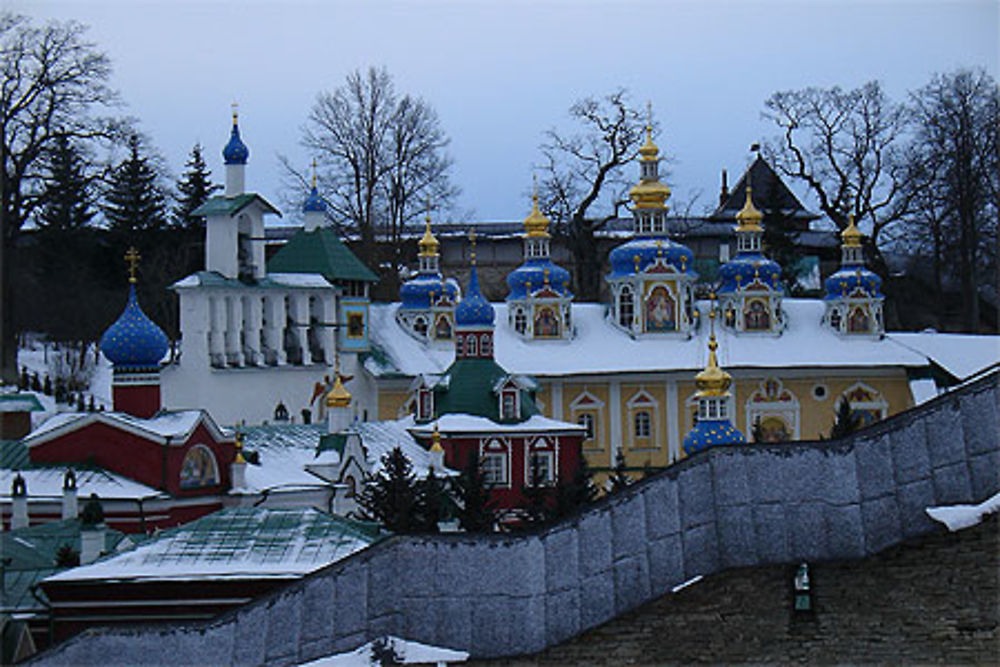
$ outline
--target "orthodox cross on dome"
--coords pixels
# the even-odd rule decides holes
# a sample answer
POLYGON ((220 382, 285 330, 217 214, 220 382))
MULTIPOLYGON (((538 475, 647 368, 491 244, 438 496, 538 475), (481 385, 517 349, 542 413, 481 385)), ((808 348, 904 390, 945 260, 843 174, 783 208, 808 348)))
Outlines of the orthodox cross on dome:
POLYGON ((129 264, 129 283, 137 283, 136 273, 141 256, 140 255, 135 247, 130 247, 127 251, 124 256, 125 261, 129 264))
POLYGON ((231 105, 233 121, 234 124, 236 124, 238 119, 238 104, 235 100, 231 105))
POLYGON ((470 246, 470 260, 471 264, 476 265, 476 236, 474 228, 470 228, 469 234, 470 246))
POLYGON ((652 105, 651 100, 647 100, 646 106, 647 114, 647 121, 646 126, 647 132, 652 132, 652 105))
POLYGON ((317 162, 315 157, 311 161, 312 173, 312 187, 314 190, 317 186, 317 162))

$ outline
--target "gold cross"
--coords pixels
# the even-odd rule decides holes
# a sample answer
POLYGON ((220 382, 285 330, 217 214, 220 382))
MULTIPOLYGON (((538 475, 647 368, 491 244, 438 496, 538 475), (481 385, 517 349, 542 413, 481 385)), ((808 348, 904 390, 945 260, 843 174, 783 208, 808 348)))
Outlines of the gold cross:
POLYGON ((135 247, 130 247, 123 257, 129 265, 129 282, 133 283, 137 282, 136 277, 136 273, 141 257, 135 247))
POLYGON ((238 103, 234 101, 231 105, 232 110, 232 114, 234 125, 237 121, 238 117, 238 103))
POLYGON ((312 160, 312 187, 315 189, 317 186, 317 162, 314 157, 312 160))

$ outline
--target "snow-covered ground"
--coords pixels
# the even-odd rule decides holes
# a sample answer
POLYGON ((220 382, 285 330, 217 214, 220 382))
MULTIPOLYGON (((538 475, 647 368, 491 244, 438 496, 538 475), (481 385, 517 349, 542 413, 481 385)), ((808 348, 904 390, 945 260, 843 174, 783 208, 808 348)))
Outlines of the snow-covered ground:
POLYGON ((1000 492, 978 505, 959 505, 934 507, 926 508, 926 512, 931 518, 944 524, 952 532, 971 527, 980 523, 986 515, 1000 510, 1000 492))
MULTIPOLYGON (((27 334, 26 343, 18 352, 18 368, 27 368, 29 373, 36 373, 43 382, 46 375, 54 376, 54 367, 58 351, 55 344, 43 340, 40 336, 27 334)), ((96 406, 109 410, 112 406, 111 387, 112 368, 110 363, 102 354, 98 354, 98 359, 93 365, 93 373, 90 380, 89 388, 86 392, 88 401, 90 394, 94 396, 96 406)), ((56 404, 54 397, 38 392, 34 392, 45 411, 32 413, 32 429, 36 428, 56 413, 76 411, 76 405, 56 404)), ((4 386, 0 392, 5 393, 16 391, 17 386, 4 386)), ((87 355, 93 360, 94 346, 87 349, 87 355)))

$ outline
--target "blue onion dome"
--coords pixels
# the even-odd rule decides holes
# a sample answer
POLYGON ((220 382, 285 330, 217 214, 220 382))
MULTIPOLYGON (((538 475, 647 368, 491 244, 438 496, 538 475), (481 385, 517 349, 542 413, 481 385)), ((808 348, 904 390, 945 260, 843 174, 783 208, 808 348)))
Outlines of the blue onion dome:
POLYGON ((426 310, 431 308, 435 302, 444 294, 453 302, 457 299, 458 287, 452 280, 442 280, 440 274, 432 274, 422 273, 404 283, 400 288, 401 309, 426 310))
POLYGON ((168 340, 165 334, 142 310, 138 303, 134 282, 130 287, 126 308, 116 321, 106 330, 101 339, 100 349, 116 368, 156 368, 168 349, 168 340))
POLYGON ((233 124, 230 138, 222 152, 225 164, 230 165, 244 165, 248 162, 249 152, 247 147, 241 139, 237 121, 237 115, 234 110, 233 117, 233 124))
POLYGON ((326 208, 325 202, 319 194, 316 186, 314 182, 310 192, 305 201, 302 208, 303 213, 312 212, 325 212, 326 208))
POLYGON ((825 288, 825 299, 834 299, 853 296, 860 290, 862 296, 872 298, 881 298, 881 277, 870 270, 860 265, 844 266, 827 278, 824 284, 825 288))
POLYGON ((627 242, 613 249, 609 256, 611 268, 610 278, 616 278, 636 274, 643 271, 660 258, 680 272, 694 275, 694 256, 692 251, 684 245, 665 238, 638 238, 627 242))
POLYGON ((573 298, 569 286, 570 276, 569 271, 555 264, 548 257, 528 260, 505 277, 509 290, 508 300, 526 298, 548 288, 550 296, 565 297, 573 298))
POLYGON ((686 454, 690 455, 714 445, 740 444, 746 443, 742 433, 726 419, 711 420, 703 419, 687 434, 683 442, 683 448, 686 454))
POLYGON ((781 280, 781 267, 774 261, 758 253, 741 253, 731 260, 722 265, 719 270, 719 285, 717 289, 717 293, 731 293, 755 283, 765 286, 773 291, 783 291, 781 280))
POLYGON ((459 303, 455 311, 455 323, 460 326, 473 326, 492 327, 494 323, 495 313, 493 306, 486 300, 481 291, 478 280, 476 266, 473 262, 471 269, 469 286, 466 294, 459 303))

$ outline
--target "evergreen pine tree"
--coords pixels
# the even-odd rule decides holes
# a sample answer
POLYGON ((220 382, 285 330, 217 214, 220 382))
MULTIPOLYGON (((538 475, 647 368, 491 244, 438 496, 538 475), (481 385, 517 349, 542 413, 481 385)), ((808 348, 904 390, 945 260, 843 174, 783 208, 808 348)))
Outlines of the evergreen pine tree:
POLYGON ((598 489, 593 482, 591 472, 585 458, 581 457, 580 463, 577 467, 571 480, 567 482, 560 480, 556 487, 556 517, 563 518, 575 513, 595 499, 598 493, 598 489))
POLYGON ((80 554, 69 544, 62 544, 56 552, 55 563, 56 568, 62 568, 75 567, 80 565, 80 554))
POLYGON ((838 405, 835 422, 830 433, 830 438, 833 439, 844 437, 857 430, 860 424, 858 417, 854 414, 848 401, 846 398, 842 398, 838 405))
POLYGON ((47 173, 43 182, 42 202, 37 212, 36 223, 41 230, 68 231, 79 229, 87 225, 96 213, 92 208, 92 195, 90 181, 85 170, 85 163, 76 147, 65 137, 59 137, 48 155, 45 167, 47 173))
POLYGON ((436 476, 432 467, 420 483, 418 488, 420 513, 417 517, 418 531, 424 533, 439 533, 438 523, 445 518, 446 502, 446 491, 441 479, 436 476))
POLYGON ((173 211, 173 221, 176 226, 191 230, 200 229, 202 218, 198 216, 191 216, 192 212, 207 201, 215 191, 222 190, 222 185, 211 182, 211 173, 204 160, 202 153, 203 149, 200 143, 196 143, 191 151, 189 160, 186 164, 187 170, 176 183, 177 201, 173 211))
POLYGON ((550 522, 554 517, 555 507, 554 488, 544 480, 537 462, 532 462, 529 483, 524 487, 522 492, 527 501, 524 508, 526 512, 526 525, 531 526, 544 524, 550 522))
POLYGON ((423 501, 417 480, 412 470, 412 465, 398 446, 382 457, 382 468, 376 475, 367 475, 363 489, 355 496, 358 505, 357 518, 362 520, 379 523, 392 532, 402 534, 409 534, 421 532, 425 525, 423 501))
POLYGON ((165 223, 165 194, 159 183, 159 174, 153 166, 149 156, 142 154, 140 139, 134 134, 129 140, 129 155, 113 170, 109 188, 105 193, 102 208, 110 229, 134 237, 137 232, 157 230, 163 228, 165 223))
POLYGON ((450 485, 458 506, 457 510, 460 527, 467 532, 474 533, 482 533, 491 532, 495 523, 494 509, 485 475, 477 452, 473 451, 460 474, 452 479, 450 485))

